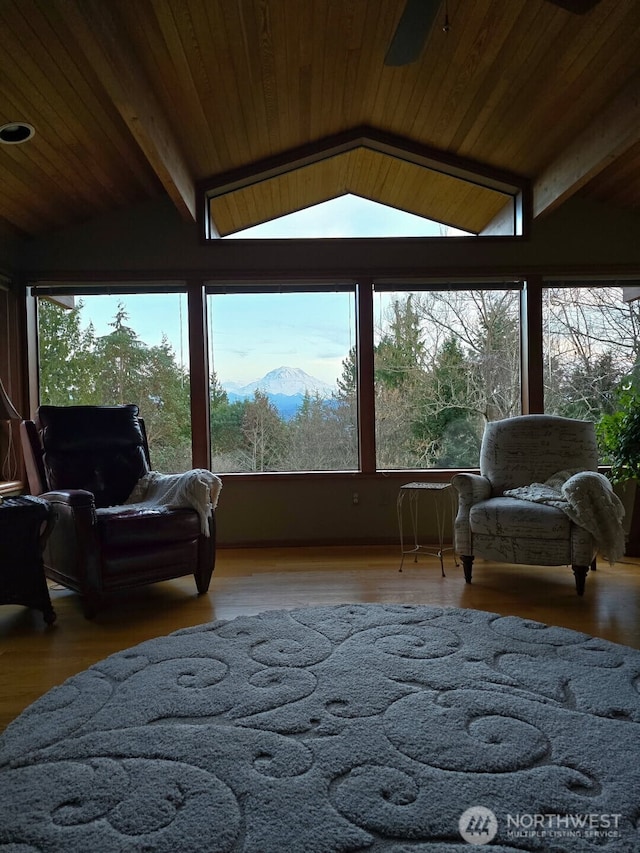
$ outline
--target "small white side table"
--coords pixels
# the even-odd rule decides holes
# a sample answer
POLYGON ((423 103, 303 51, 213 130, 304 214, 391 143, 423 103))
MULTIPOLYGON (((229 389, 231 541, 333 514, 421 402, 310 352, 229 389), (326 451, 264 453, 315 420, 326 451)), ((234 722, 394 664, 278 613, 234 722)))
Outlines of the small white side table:
POLYGON ((451 518, 453 523, 453 505, 454 495, 452 485, 446 482, 421 481, 408 483, 401 486, 397 500, 397 511, 401 552, 401 562, 399 571, 401 571, 406 554, 414 554, 414 562, 417 562, 418 553, 426 554, 439 557, 442 577, 446 576, 444 571, 443 552, 450 550, 455 552, 453 547, 444 548, 444 529, 446 513, 441 505, 440 496, 449 493, 451 518), (430 550, 428 546, 420 545, 418 541, 418 511, 420 494, 426 492, 433 493, 433 502, 435 506, 436 521, 438 533, 438 551, 430 550), (406 495, 409 499, 409 510, 413 532, 413 547, 405 549, 403 525, 403 503, 406 495))

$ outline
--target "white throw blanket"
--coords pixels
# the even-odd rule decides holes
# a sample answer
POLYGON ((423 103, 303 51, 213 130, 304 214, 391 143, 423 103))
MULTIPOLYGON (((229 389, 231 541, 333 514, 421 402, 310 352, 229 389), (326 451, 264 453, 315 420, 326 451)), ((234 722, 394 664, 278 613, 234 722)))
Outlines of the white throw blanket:
POLYGON ((201 531, 205 536, 209 536, 209 519, 216 507, 223 482, 215 475, 206 469, 193 469, 183 473, 175 474, 163 474, 151 470, 139 480, 125 504, 146 506, 157 505, 174 508, 191 507, 197 511, 201 525, 201 531))
POLYGON ((623 505, 612 489, 610 482, 598 472, 586 471, 562 471, 556 473, 544 483, 534 483, 530 485, 503 491, 506 496, 557 507, 566 513, 574 523, 588 530, 593 536, 599 551, 603 552, 612 566, 624 554, 625 540, 622 522, 624 515, 623 505))

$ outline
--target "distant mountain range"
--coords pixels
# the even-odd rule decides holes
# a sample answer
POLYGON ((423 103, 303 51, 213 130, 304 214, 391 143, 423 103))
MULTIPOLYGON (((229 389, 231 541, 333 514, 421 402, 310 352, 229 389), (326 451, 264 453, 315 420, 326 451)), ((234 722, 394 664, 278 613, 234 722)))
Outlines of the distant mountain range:
POLYGON ((323 399, 330 398, 334 390, 332 386, 310 375, 300 368, 283 366, 270 371, 262 378, 244 385, 234 382, 223 382, 222 386, 226 392, 229 402, 233 402, 253 398, 256 389, 265 394, 278 411, 281 417, 288 420, 294 416, 302 404, 306 393, 313 397, 318 396, 323 399))

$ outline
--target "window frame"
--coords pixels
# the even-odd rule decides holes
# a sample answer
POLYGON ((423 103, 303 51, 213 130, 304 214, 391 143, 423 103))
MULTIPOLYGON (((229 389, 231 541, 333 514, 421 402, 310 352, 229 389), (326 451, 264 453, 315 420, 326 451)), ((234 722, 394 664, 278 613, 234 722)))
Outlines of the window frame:
MULTIPOLYGON (((362 473, 363 451, 363 432, 361 424, 360 397, 360 342, 361 334, 359 302, 359 283, 342 276, 333 281, 317 281, 312 279, 302 280, 298 282, 287 281, 276 285, 266 286, 252 282, 216 281, 204 281, 204 298, 217 295, 308 293, 351 293, 354 298, 354 314, 355 340, 358 372, 357 383, 358 392, 357 409, 357 467, 353 469, 313 470, 306 471, 224 472, 224 476, 240 476, 245 477, 256 476, 261 478, 271 476, 330 476, 335 474, 351 476, 362 473)), ((210 338, 208 312, 205 311, 207 324, 207 351, 210 338)), ((209 447, 209 459, 211 454, 209 447)))
POLYGON ((211 270, 194 272, 122 274, 78 273, 71 282, 68 275, 48 273, 46 277, 26 281, 26 317, 30 408, 34 413, 38 405, 38 378, 36 296, 50 296, 186 291, 188 300, 189 362, 191 389, 192 461, 195 467, 210 468, 208 381, 208 335, 206 311, 206 288, 228 286, 230 282, 267 291, 305 286, 330 289, 337 280, 354 282, 356 290, 356 338, 358 349, 358 418, 360 465, 359 471, 225 474, 225 478, 294 480, 301 479, 404 479, 414 473, 447 482, 456 471, 478 469, 409 469, 382 471, 376 469, 375 452, 374 372, 373 365, 374 327, 373 287, 392 283, 395 288, 417 289, 421 286, 432 288, 456 282, 475 287, 489 281, 521 280, 521 397, 523 414, 544 413, 542 294, 547 282, 562 280, 614 282, 624 285, 625 281, 638 281, 638 274, 602 270, 590 277, 567 271, 525 273, 516 269, 510 274, 492 275, 483 270, 477 276, 457 270, 449 276, 441 274, 416 277, 387 275, 383 277, 357 274, 352 269, 341 275, 338 269, 330 278, 321 278, 301 272, 276 277, 272 274, 262 277, 253 270, 243 279, 211 270))
MULTIPOLYGON (((510 291, 521 294, 518 313, 519 335, 519 364, 520 412, 523 413, 524 404, 523 395, 523 378, 525 367, 523 356, 523 304, 522 295, 527 287, 524 279, 513 276, 504 277, 470 278, 458 276, 451 278, 404 282, 400 285, 396 279, 384 278, 373 280, 373 300, 377 293, 420 293, 453 291, 468 292, 473 290, 482 291, 510 291)), ((450 471, 452 476, 456 471, 467 470, 461 467, 453 468, 387 468, 377 464, 376 472, 386 474, 394 474, 400 471, 411 471, 424 476, 436 472, 440 476, 450 471)), ((375 434, 377 423, 374 398, 373 411, 374 421, 373 428, 375 434)), ((374 327, 372 342, 372 359, 375 334, 374 327)), ((375 376, 374 379, 374 396, 375 394, 375 376)))

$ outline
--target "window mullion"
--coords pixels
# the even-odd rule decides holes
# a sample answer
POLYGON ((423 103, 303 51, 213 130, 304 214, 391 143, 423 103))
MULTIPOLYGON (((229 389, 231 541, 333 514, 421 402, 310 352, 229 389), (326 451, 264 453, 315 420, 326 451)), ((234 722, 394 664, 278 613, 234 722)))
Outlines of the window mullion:
POLYGON ((375 418, 374 361, 373 282, 370 277, 359 281, 357 291, 358 386, 358 417, 360 466, 362 473, 374 473, 376 469, 375 418))
POLYGON ((543 352, 542 333, 542 296, 543 280, 541 276, 530 276, 521 295, 521 374, 522 414, 542 413, 544 409, 543 352))
POLYGON ((207 323, 204 286, 200 280, 188 282, 187 290, 189 330, 190 382, 192 438, 192 464, 198 468, 210 469, 211 465, 209 388, 209 373, 207 323))

